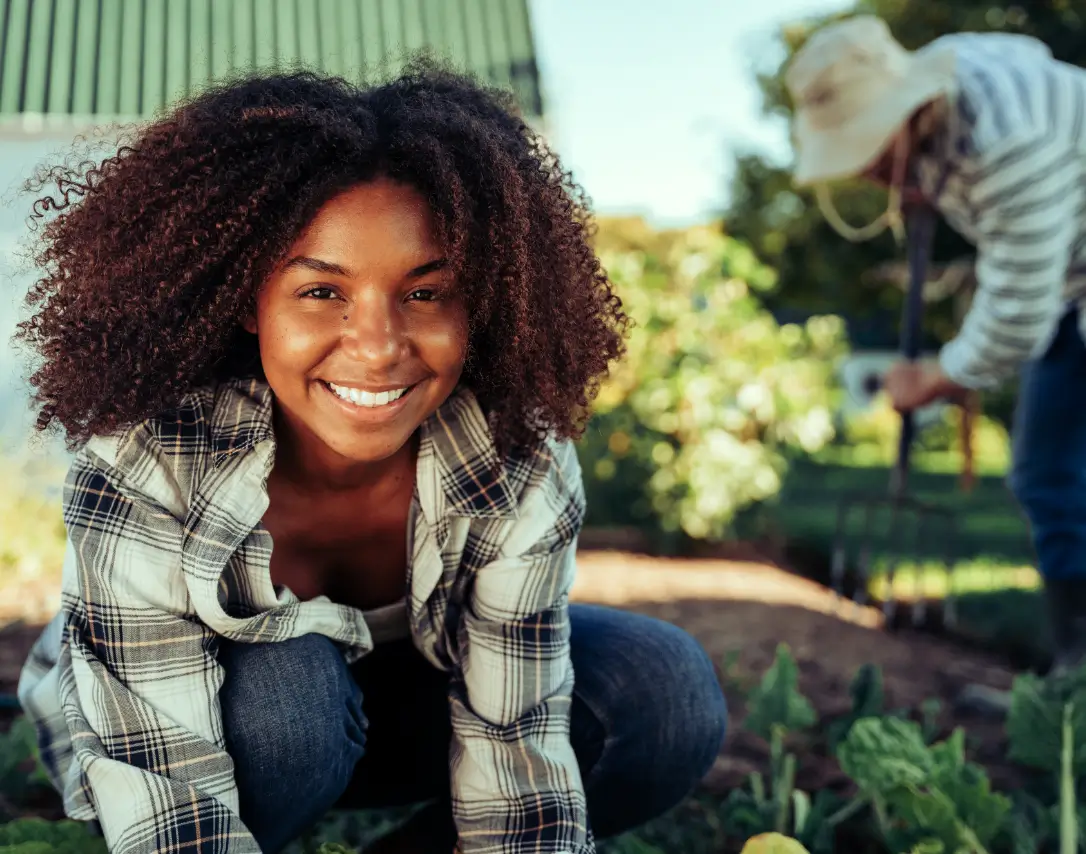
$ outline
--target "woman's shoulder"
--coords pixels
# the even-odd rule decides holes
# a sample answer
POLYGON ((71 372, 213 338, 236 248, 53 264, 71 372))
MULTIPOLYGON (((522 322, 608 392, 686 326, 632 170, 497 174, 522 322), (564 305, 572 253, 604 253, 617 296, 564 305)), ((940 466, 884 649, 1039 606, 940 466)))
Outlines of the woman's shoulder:
POLYGON ((497 516, 516 516, 525 504, 533 503, 541 492, 546 492, 552 501, 567 501, 583 495, 581 468, 573 442, 545 432, 536 442, 507 449, 498 449, 491 430, 491 418, 472 391, 461 388, 453 395, 423 427, 424 454, 428 458, 435 458, 444 471, 442 479, 453 509, 475 511, 472 515, 497 516))
POLYGON ((73 474, 91 469, 107 476, 116 487, 146 495, 174 512, 183 513, 191 496, 206 475, 225 458, 252 447, 271 434, 271 397, 267 384, 254 378, 210 383, 190 391, 171 409, 127 427, 114 434, 95 436, 78 452, 72 466, 73 474))
POLYGON ((548 435, 531 446, 515 450, 505 455, 502 461, 503 472, 522 504, 533 492, 542 489, 550 490, 557 497, 569 500, 583 500, 583 487, 582 472, 575 445, 571 440, 548 435))

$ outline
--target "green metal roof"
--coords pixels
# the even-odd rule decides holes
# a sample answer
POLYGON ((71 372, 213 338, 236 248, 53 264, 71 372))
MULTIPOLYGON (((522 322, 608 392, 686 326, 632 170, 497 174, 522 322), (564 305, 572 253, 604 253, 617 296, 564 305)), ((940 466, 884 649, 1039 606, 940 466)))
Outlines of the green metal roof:
POLYGON ((527 0, 0 0, 0 118, 42 116, 47 119, 104 120, 144 118, 217 78, 244 69, 306 66, 361 82, 364 67, 393 70, 405 51, 427 48, 487 80, 513 90, 528 116, 542 116, 542 103, 527 0))

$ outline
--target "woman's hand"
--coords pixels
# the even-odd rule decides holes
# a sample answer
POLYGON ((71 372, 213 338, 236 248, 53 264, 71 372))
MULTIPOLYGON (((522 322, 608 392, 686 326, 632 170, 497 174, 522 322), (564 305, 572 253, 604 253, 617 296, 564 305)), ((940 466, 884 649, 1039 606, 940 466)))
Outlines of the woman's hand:
POLYGON ((901 412, 911 411, 941 399, 956 402, 963 400, 969 391, 946 376, 938 365, 910 362, 899 362, 890 369, 884 378, 883 385, 895 409, 901 412))

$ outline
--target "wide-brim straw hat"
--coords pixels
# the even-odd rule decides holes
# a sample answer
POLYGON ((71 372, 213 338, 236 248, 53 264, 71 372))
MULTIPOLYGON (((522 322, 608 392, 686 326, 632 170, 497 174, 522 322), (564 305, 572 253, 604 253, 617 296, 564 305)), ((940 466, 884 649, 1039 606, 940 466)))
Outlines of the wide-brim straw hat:
POLYGON ((918 109, 955 90, 955 57, 951 49, 937 42, 912 53, 895 41, 884 21, 864 14, 832 24, 813 34, 789 63, 784 80, 794 103, 793 140, 796 150, 794 181, 801 186, 859 175, 874 163, 890 142, 918 109))

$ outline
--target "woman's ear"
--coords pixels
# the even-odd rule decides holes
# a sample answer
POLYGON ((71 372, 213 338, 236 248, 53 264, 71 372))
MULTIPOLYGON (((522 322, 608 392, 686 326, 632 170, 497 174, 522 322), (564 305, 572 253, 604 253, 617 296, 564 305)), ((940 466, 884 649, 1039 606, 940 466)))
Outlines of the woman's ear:
POLYGON ((251 334, 256 335, 258 334, 258 327, 255 313, 247 313, 242 319, 241 324, 244 329, 251 334))

